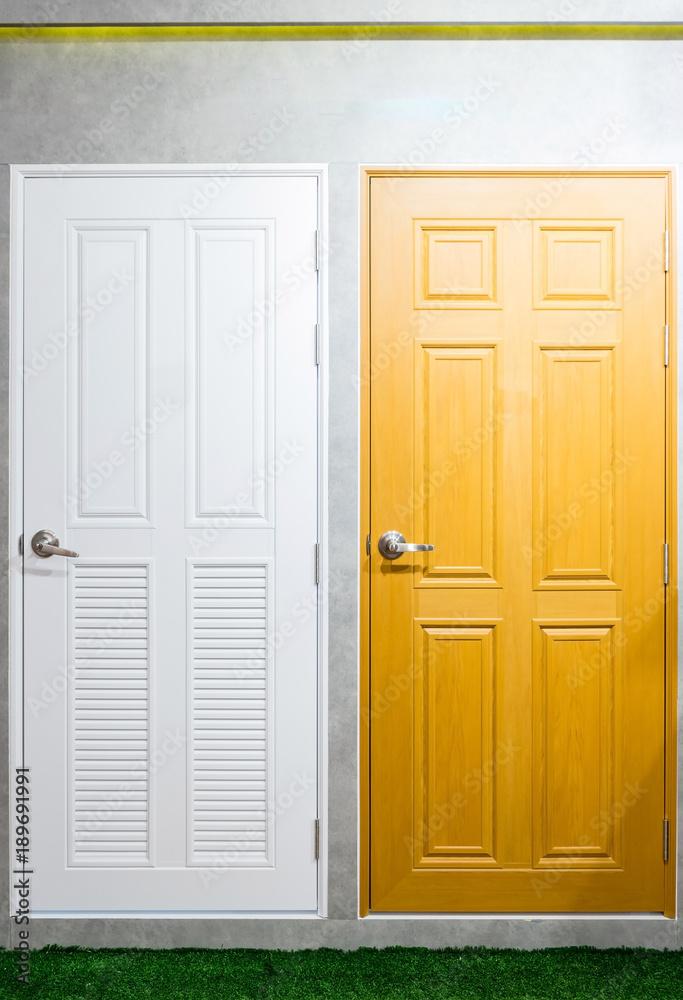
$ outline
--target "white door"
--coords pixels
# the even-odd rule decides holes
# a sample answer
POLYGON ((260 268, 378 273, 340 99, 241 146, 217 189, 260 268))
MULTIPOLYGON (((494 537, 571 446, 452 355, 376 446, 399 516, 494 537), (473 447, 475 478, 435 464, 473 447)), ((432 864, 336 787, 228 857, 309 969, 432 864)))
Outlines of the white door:
POLYGON ((317 899, 314 823, 316 817, 317 633, 315 563, 317 532, 317 372, 314 346, 318 296, 315 251, 319 201, 316 176, 117 176, 30 178, 26 181, 24 274, 25 355, 24 664, 25 761, 31 773, 33 913, 315 910, 317 899), (36 556, 30 539, 47 528, 80 557, 36 556))

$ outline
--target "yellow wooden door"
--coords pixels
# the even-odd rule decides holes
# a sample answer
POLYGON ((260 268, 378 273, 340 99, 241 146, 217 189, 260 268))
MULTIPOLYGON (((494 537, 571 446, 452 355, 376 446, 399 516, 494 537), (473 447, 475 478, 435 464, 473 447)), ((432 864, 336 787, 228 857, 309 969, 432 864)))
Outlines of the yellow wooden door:
POLYGON ((370 906, 373 911, 663 911, 664 711, 665 371, 664 367, 666 182, 662 177, 598 177, 579 174, 570 178, 531 176, 372 177, 370 198, 371 478, 370 906), (377 540, 389 529, 435 550, 383 558, 377 540))

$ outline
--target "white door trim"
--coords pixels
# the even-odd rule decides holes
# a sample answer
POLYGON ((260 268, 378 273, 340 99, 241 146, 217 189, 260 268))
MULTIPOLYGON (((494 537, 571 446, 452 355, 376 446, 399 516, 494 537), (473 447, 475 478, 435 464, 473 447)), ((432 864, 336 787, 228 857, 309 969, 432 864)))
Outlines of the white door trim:
MULTIPOLYGON (((329 587, 327 511, 323 500, 327 495, 328 473, 328 341, 327 250, 328 245, 327 166, 323 164, 244 165, 243 164, 175 164, 11 165, 10 280, 10 396, 9 633, 10 768, 12 777, 24 758, 23 703, 23 579, 19 540, 23 534, 23 323, 24 197, 26 179, 40 177, 206 177, 196 196, 211 199, 212 178, 233 176, 248 177, 316 177, 318 184, 318 225, 321 249, 318 282, 318 313, 320 326, 318 396, 318 537, 320 547, 318 605, 318 815, 320 819, 320 857, 318 865, 318 916, 327 917, 328 714, 327 709, 328 672, 328 599, 329 587)), ((13 836, 9 837, 8 871, 12 870, 13 836)), ((15 816, 13 792, 10 796, 10 816, 15 816)))

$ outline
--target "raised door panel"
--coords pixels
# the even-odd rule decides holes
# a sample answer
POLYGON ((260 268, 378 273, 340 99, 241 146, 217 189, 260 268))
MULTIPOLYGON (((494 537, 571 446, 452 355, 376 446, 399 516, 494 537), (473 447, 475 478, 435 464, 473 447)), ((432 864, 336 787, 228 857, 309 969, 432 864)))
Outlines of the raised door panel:
POLYGON ((497 370, 499 347, 489 344, 416 340, 415 346, 415 489, 409 503, 418 510, 416 527, 421 539, 435 546, 434 551, 426 554, 420 586, 495 586, 499 500, 497 486, 497 433, 502 421, 498 408, 497 370))
POLYGON ((414 220, 414 300, 416 309, 500 309, 502 305, 502 249, 499 222, 467 222, 445 219, 441 220, 414 220))
POLYGON ((605 221, 599 224, 577 220, 559 221, 535 222, 533 228, 534 252, 534 307, 544 309, 604 309, 619 308, 621 304, 622 240, 622 224, 618 221, 605 221))
POLYGON ((273 525, 274 359, 275 290, 274 257, 274 222, 267 220, 245 220, 238 223, 187 223, 187 262, 188 398, 187 421, 189 464, 187 490, 188 524, 211 527, 219 517, 218 526, 265 527, 273 525))
POLYGON ((561 588, 570 585, 589 587, 615 587, 615 546, 618 534, 617 521, 622 456, 617 451, 617 347, 561 348, 536 346, 536 358, 534 414, 534 492, 533 549, 534 583, 538 586, 561 588))
MULTIPOLYGON (((64 336, 68 356, 67 419, 67 487, 64 499, 69 527, 148 525, 150 517, 151 434, 148 379, 150 343, 149 282, 150 227, 132 227, 109 220, 91 224, 68 223, 67 282, 67 324, 64 336)), ((57 354, 59 344, 48 346, 57 354)))
POLYGON ((495 627, 458 627, 446 622, 417 622, 415 631, 416 665, 414 674, 415 722, 415 826, 413 848, 414 867, 494 865, 494 807, 497 769, 494 742, 496 706, 495 691, 495 627))
POLYGON ((622 726, 621 661, 612 626, 572 626, 558 628, 537 627, 534 658, 535 806, 535 837, 534 862, 537 867, 587 867, 616 868, 621 866, 621 832, 623 806, 619 800, 621 789, 621 758, 617 734, 622 726))

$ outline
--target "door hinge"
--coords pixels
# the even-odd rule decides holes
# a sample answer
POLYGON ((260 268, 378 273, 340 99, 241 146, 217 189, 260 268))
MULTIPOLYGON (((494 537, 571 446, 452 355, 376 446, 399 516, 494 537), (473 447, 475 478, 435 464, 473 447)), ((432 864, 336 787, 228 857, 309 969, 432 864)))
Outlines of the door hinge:
POLYGON ((315 854, 315 859, 319 861, 320 855, 320 821, 317 817, 314 821, 314 832, 315 854))
POLYGON ((664 542, 664 556, 663 579, 664 585, 669 585, 669 544, 664 542))
POLYGON ((667 272, 669 271, 670 256, 670 246, 669 231, 667 230, 664 234, 664 271, 667 272))
POLYGON ((366 553, 369 557, 371 554, 371 535, 369 532, 366 539, 366 553))
POLYGON ((316 366, 320 364, 320 324, 316 322, 315 327, 315 362, 316 366))
POLYGON ((667 323, 664 327, 664 365, 665 367, 669 365, 669 343, 670 339, 669 326, 667 323))
POLYGON ((666 818, 663 822, 663 859, 666 863, 669 859, 669 820, 666 818))
POLYGON ((316 230, 315 235, 315 267, 316 271, 320 271, 321 257, 321 251, 320 230, 316 230))
POLYGON ((320 544, 316 542, 315 547, 315 584, 318 585, 319 584, 320 570, 320 544))

